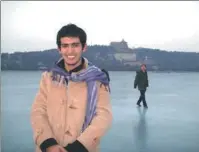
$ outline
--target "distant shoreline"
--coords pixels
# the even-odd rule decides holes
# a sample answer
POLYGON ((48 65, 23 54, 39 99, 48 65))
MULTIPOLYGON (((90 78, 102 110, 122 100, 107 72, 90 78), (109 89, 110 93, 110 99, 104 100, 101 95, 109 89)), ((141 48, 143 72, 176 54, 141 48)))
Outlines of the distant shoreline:
MULTIPOLYGON (((161 51, 157 49, 141 48, 137 48, 131 49, 126 46, 125 49, 121 49, 119 52, 118 49, 111 46, 89 46, 87 51, 82 55, 86 58, 92 63, 102 69, 105 69, 109 71, 135 71, 139 69, 141 64, 146 64, 148 71, 153 71, 160 72, 164 71, 169 73, 173 71, 176 72, 199 72, 199 53, 189 53, 171 52, 161 51)), ((60 54, 58 54, 56 49, 51 50, 47 50, 39 52, 13 53, 15 54, 1 54, 1 70, 6 71, 10 70, 21 71, 42 71, 47 69, 51 67, 53 63, 60 58, 60 54)))

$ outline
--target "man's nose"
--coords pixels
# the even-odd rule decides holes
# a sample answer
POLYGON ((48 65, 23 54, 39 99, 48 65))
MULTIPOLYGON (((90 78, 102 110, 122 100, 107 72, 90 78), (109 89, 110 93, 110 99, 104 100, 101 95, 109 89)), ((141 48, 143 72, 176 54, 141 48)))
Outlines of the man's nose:
POLYGON ((74 49, 71 45, 70 45, 67 50, 68 53, 72 53, 74 49))

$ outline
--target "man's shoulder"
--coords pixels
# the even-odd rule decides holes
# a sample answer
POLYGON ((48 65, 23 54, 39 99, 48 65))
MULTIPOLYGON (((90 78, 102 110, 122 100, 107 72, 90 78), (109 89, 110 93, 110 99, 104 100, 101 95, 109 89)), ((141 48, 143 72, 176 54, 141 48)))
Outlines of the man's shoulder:
POLYGON ((139 74, 141 71, 142 70, 138 70, 137 69, 136 74, 139 74))
POLYGON ((109 72, 107 70, 103 69, 100 70, 105 73, 108 79, 109 82, 110 80, 109 72))
POLYGON ((110 81, 110 78, 108 70, 104 69, 105 68, 100 68, 97 66, 88 61, 88 65, 90 66, 94 66, 99 69, 106 74, 108 81, 110 81))

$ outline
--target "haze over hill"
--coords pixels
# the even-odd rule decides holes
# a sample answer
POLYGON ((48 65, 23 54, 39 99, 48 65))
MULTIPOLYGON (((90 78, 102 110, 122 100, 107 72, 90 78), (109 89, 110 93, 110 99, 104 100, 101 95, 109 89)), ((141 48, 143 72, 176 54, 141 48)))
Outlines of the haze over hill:
MULTIPOLYGON (((88 46, 88 50, 84 53, 84 57, 85 57, 94 64, 100 67, 110 71, 122 71, 137 70, 141 63, 145 63, 149 70, 162 71, 199 71, 199 53, 189 52, 172 52, 164 51, 156 49, 144 48, 136 48, 132 49, 128 47, 127 43, 123 40, 120 42, 114 42, 109 45, 98 45, 88 46)), ((57 49, 52 49, 43 51, 34 52, 36 51, 30 52, 1 53, 1 69, 4 70, 43 70, 51 67, 54 62, 58 60, 60 56, 57 49)))

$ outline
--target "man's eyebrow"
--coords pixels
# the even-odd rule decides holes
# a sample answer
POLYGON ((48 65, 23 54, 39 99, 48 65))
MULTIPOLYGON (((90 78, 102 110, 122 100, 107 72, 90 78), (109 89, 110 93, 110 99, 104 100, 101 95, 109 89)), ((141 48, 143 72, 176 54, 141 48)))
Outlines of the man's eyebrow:
POLYGON ((61 43, 61 45, 65 45, 76 44, 80 44, 80 42, 74 42, 72 43, 61 43))

